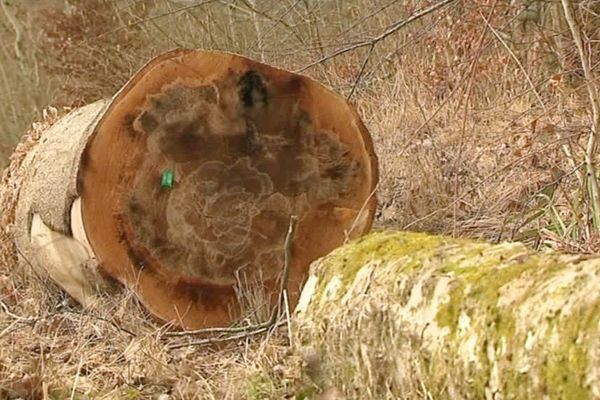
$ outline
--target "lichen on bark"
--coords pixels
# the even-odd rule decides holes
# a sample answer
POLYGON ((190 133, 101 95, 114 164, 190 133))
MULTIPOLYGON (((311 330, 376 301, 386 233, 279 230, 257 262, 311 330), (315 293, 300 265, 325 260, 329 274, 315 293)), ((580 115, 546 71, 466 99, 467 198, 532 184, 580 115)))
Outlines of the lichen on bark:
POLYGON ((600 396, 600 328, 600 259, 549 252, 538 253, 518 243, 491 244, 419 233, 382 232, 372 234, 340 248, 314 264, 296 316, 296 338, 300 344, 311 344, 321 355, 326 384, 340 386, 351 398, 359 392, 374 398, 398 398, 431 395, 435 398, 481 398, 498 399, 521 398, 594 398, 600 396))

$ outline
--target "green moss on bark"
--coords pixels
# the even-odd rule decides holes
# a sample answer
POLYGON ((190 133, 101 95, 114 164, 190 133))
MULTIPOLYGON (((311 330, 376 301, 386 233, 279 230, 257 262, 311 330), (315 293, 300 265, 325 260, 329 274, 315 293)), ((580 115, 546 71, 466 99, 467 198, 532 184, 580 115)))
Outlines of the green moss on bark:
POLYGON ((552 398, 586 399, 591 397, 588 379, 590 371, 590 363, 587 344, 599 335, 600 309, 600 302, 596 301, 592 306, 573 311, 567 318, 561 318, 559 314, 549 323, 550 328, 547 334, 547 341, 558 340, 557 351, 549 355, 542 363, 542 372, 546 384, 544 390, 552 398))
POLYGON ((440 308, 436 316, 436 321, 440 326, 449 328, 451 333, 455 334, 457 330, 460 314, 462 311, 465 287, 463 283, 460 282, 455 285, 456 287, 451 290, 449 296, 449 301, 440 308))
POLYGON ((417 385, 424 385, 433 397, 483 398, 500 396, 505 399, 591 398, 600 385, 590 371, 600 371, 599 337, 600 307, 600 261, 548 252, 537 253, 519 244, 495 245, 416 233, 394 233, 384 232, 371 235, 337 250, 315 266, 314 273, 319 281, 313 297, 322 297, 324 288, 334 280, 337 291, 324 300, 311 303, 298 324, 298 335, 322 348, 329 381, 335 384, 352 381, 366 382, 370 393, 409 397, 418 393, 417 385), (399 374, 379 374, 383 365, 386 370, 403 369, 399 374), (375 370, 364 366, 366 356, 375 370), (343 365, 362 365, 350 371, 343 365))
MULTIPOLYGON (((428 255, 431 250, 446 242, 447 238, 429 235, 422 233, 407 233, 401 236, 387 232, 378 232, 361 238, 339 249, 327 256, 323 261, 327 264, 327 268, 323 270, 323 282, 329 281, 334 275, 341 279, 344 286, 352 282, 358 270, 372 262, 384 259, 389 262, 399 259, 408 255, 421 259, 419 253, 424 252, 428 255)), ((409 259, 402 270, 419 267, 420 263, 417 260, 409 259)))

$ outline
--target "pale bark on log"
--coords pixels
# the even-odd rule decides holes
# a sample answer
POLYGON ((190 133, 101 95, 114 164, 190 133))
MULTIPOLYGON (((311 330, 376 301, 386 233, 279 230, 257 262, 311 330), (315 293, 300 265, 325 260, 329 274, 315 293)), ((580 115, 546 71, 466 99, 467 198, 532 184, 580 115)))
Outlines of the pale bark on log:
POLYGON ((373 234, 339 249, 314 264, 300 300, 296 317, 296 332, 298 343, 312 347, 319 355, 320 363, 313 375, 320 384, 340 387, 352 398, 586 399, 600 397, 600 258, 547 252, 537 253, 518 243, 496 245, 417 233, 387 233, 373 234))
POLYGON ((51 126, 27 154, 18 170, 19 176, 18 198, 13 223, 11 227, 15 245, 23 262, 35 268, 38 274, 47 275, 55 282, 84 306, 90 306, 95 302, 97 285, 103 285, 103 280, 98 274, 95 268, 95 257, 86 239, 82 229, 72 229, 81 225, 80 202, 73 203, 77 198, 77 177, 82 153, 97 121, 107 106, 108 101, 103 100, 75 110, 51 126))

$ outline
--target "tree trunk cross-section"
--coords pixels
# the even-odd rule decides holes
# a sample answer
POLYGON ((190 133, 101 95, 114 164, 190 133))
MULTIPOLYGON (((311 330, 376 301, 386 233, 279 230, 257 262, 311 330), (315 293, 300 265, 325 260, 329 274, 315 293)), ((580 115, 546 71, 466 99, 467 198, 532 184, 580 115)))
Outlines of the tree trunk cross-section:
POLYGON ((355 111, 341 98, 308 78, 258 63, 236 55, 215 52, 175 51, 158 57, 136 74, 115 97, 96 126, 82 156, 77 181, 77 190, 82 199, 82 219, 89 242, 104 271, 134 289, 151 312, 164 320, 175 321, 188 328, 226 324, 239 313, 234 287, 239 272, 249 278, 262 280, 275 301, 284 259, 283 244, 291 215, 299 217, 288 286, 292 307, 296 301, 310 262, 339 246, 346 238, 360 235, 370 228, 375 204, 373 192, 377 179, 376 161, 369 136, 355 111))

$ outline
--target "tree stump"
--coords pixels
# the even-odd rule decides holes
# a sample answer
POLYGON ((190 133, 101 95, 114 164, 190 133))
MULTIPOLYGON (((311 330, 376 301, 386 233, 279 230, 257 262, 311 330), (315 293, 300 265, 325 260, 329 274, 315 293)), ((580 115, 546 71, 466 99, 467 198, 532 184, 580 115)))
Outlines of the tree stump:
POLYGON ((14 240, 25 256, 83 304, 91 303, 104 276, 112 277, 134 291, 148 310, 160 319, 188 329, 226 325, 241 315, 236 289, 240 274, 262 283, 273 306, 277 301, 280 276, 284 265, 284 241, 291 216, 298 216, 287 287, 291 307, 295 305, 311 262, 342 244, 346 239, 360 236, 370 229, 376 204, 377 166, 371 140, 357 113, 344 99, 309 78, 227 53, 202 51, 176 50, 159 56, 147 64, 111 99, 78 109, 49 128, 19 167, 20 187, 15 216, 7 222, 14 224, 14 240))

